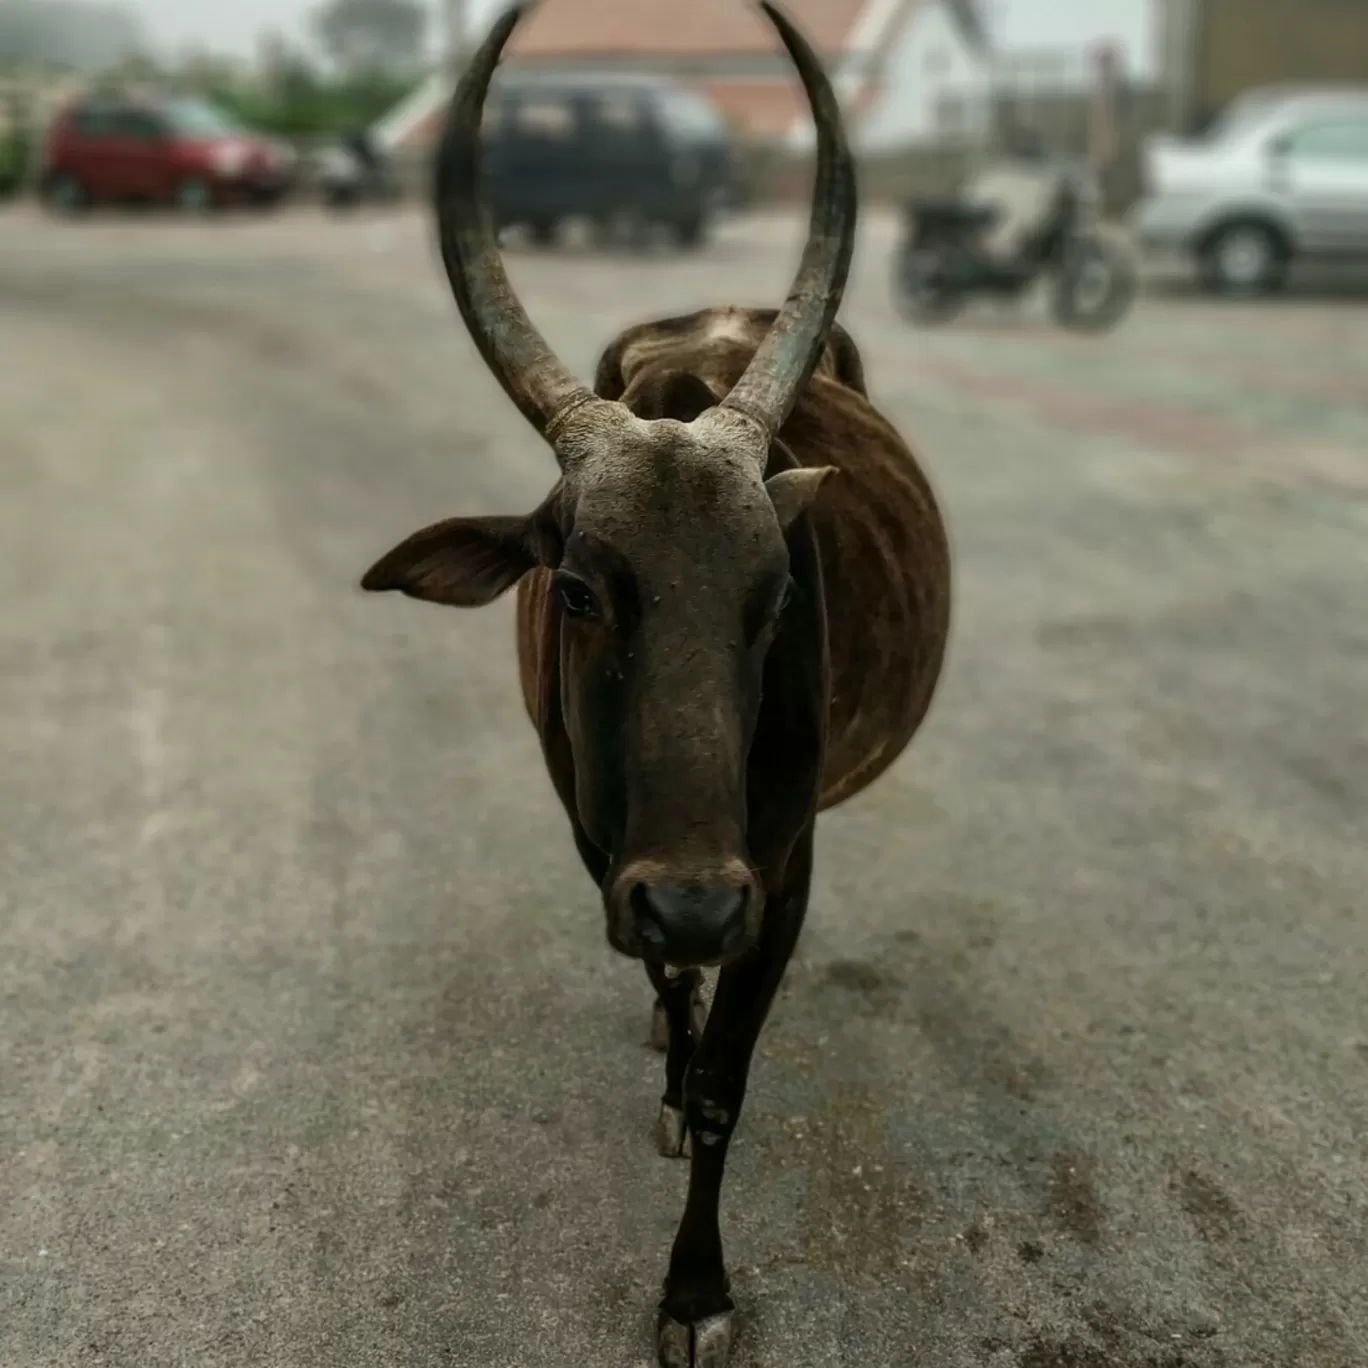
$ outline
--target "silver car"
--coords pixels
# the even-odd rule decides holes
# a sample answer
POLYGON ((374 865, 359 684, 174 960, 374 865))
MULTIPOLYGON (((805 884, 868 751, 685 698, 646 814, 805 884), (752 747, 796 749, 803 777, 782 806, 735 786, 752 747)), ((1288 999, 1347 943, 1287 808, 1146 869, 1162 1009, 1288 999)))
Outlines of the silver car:
POLYGON ((1177 250, 1194 257, 1207 287, 1227 293, 1264 293, 1280 286, 1293 259, 1368 259, 1368 87, 1302 91, 1256 90, 1232 103, 1204 137, 1186 142, 1159 136, 1145 144, 1146 195, 1132 212, 1131 229, 1141 246, 1177 250))

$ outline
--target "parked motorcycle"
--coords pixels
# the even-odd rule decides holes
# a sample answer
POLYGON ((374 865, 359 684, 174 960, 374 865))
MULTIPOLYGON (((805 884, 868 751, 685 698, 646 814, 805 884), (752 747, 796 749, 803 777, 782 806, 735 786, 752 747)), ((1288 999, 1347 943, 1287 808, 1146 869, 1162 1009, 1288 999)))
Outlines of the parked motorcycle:
POLYGON ((358 130, 345 135, 334 145, 325 149, 319 161, 318 184, 324 203, 333 210, 346 210, 365 202, 390 203, 401 197, 401 188, 390 159, 366 130, 358 130))
POLYGON ((1098 189, 1092 172, 1072 167, 1055 167, 1044 173, 1054 180, 1042 197, 1043 211, 1021 226, 1011 251, 993 250, 986 239, 1005 217, 1005 207, 973 194, 909 200, 904 207, 904 232, 894 257, 894 300, 903 317, 920 324, 944 323, 955 317, 977 296, 1013 301, 1046 275, 1052 277, 1051 310, 1059 325, 1083 331, 1102 332, 1116 325, 1131 307, 1139 286, 1135 263, 1122 244, 1105 236, 1097 224, 1098 189))

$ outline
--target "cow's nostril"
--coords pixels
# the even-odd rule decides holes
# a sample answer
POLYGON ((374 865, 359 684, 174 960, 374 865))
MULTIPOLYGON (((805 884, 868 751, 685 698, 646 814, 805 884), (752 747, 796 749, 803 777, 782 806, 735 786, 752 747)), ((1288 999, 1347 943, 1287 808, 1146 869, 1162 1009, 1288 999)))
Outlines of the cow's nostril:
POLYGON ((675 961, 708 963, 735 950, 745 938, 748 889, 727 885, 664 886, 639 884, 634 889, 631 898, 637 932, 645 948, 675 961))
POLYGON ((749 890, 743 889, 738 891, 731 911, 724 925, 722 949, 723 953, 728 953, 735 949, 744 940, 747 933, 746 909, 749 898, 749 890))
POLYGON ((633 889, 630 898, 635 926, 642 941, 651 950, 660 951, 665 949, 667 944, 666 929, 653 904, 648 886, 638 883, 633 889))

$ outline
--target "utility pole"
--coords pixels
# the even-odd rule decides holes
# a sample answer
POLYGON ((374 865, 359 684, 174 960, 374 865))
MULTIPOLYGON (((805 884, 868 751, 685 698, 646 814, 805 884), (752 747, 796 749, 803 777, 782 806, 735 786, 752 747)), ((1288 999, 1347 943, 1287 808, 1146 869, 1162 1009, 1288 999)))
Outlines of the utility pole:
POLYGON ((978 0, 977 7, 978 22, 984 37, 986 50, 986 117, 980 133, 979 153, 990 157, 1000 150, 1002 139, 1003 102, 1005 91, 1002 76, 1003 59, 1001 45, 1005 0, 978 0))
POLYGON ((457 77, 463 64, 469 33, 469 0, 441 0, 444 21, 443 44, 443 64, 453 78, 457 77))
POLYGON ((1106 185, 1119 152, 1119 102, 1121 73, 1119 53, 1113 44, 1104 41, 1091 52, 1092 87, 1087 130, 1088 158, 1100 185, 1106 185))

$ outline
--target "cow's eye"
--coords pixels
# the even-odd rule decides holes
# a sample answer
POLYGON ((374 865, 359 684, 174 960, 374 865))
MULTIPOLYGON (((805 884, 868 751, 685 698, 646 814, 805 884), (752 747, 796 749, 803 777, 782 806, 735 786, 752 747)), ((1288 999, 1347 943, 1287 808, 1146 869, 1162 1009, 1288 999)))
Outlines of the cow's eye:
POLYGON ((594 593, 584 581, 566 572, 561 572, 556 575, 555 584, 567 614, 576 618, 594 618, 599 616, 599 605, 594 593))

